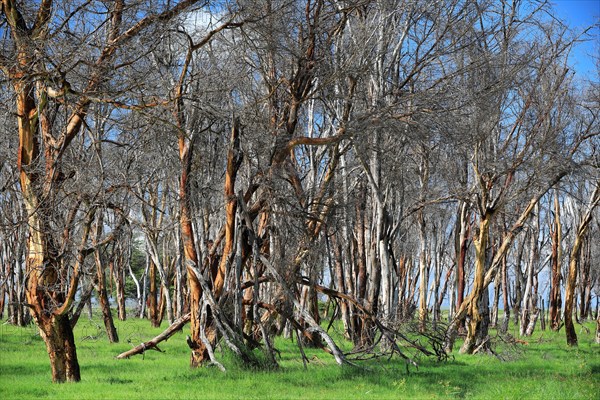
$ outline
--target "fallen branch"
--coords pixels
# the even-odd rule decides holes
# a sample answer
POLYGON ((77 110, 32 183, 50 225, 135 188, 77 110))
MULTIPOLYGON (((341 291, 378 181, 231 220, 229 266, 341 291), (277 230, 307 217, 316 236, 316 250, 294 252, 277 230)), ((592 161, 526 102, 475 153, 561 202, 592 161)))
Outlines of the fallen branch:
POLYGON ((189 313, 177 320, 167 328, 167 329, 157 336, 149 341, 141 343, 141 344, 129 350, 118 355, 116 358, 119 359, 129 358, 131 356, 141 354, 148 350, 162 351, 156 346, 160 343, 170 338, 174 334, 183 328, 184 325, 190 321, 191 314, 189 313))
POLYGON ((477 354, 480 350, 484 349, 487 351, 491 351, 491 349, 489 347, 488 342, 490 341, 490 337, 488 335, 482 342, 473 352, 473 354, 477 354))

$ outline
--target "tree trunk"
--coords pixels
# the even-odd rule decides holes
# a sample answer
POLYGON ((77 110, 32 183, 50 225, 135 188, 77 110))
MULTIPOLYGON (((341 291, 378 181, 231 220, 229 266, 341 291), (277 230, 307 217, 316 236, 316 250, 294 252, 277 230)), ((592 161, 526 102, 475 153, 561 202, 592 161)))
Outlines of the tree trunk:
POLYGON ((190 212, 189 184, 188 180, 191 169, 194 141, 195 137, 192 134, 191 139, 187 140, 182 130, 179 136, 179 153, 181 164, 180 187, 179 186, 180 219, 181 239, 183 244, 184 258, 187 270, 189 290, 190 314, 190 336, 188 342, 191 351, 190 366, 193 368, 199 367, 204 362, 209 359, 208 351, 202 340, 203 333, 201 331, 203 328, 201 324, 202 294, 202 288, 195 271, 199 268, 190 212))
POLYGON ((522 305, 520 320, 520 336, 525 336, 529 325, 529 318, 535 313, 534 306, 534 300, 536 300, 536 296, 533 292, 534 270, 539 258, 538 254, 539 219, 539 206, 536 205, 534 213, 534 218, 529 238, 529 256, 527 264, 526 283, 522 305))
MULTIPOLYGON (((484 273, 483 282, 480 282, 481 278, 478 274, 477 267, 474 282, 474 289, 458 310, 447 330, 445 337, 443 346, 446 353, 450 353, 452 350, 460 322, 471 310, 477 301, 482 290, 487 288, 492 281, 502 260, 507 254, 517 234, 521 231, 524 224, 541 197, 545 194, 546 189, 537 193, 534 197, 530 199, 529 203, 504 237, 501 244, 495 253, 488 270, 484 273)), ((486 241, 489 234, 489 220, 493 214, 493 210, 488 209, 481 218, 480 224, 488 230, 484 237, 486 241)), ((476 248, 476 266, 481 265, 481 261, 485 261, 485 254, 481 255, 481 250, 476 248)), ((556 175, 553 181, 551 181, 548 187, 553 186, 563 176, 562 173, 556 175)), ((480 228, 479 236, 485 231, 480 228)), ((481 242, 480 238, 478 246, 481 242)), ((521 250, 517 253, 521 254, 521 250)))
POLYGON ((499 301, 501 285, 500 283, 502 279, 500 273, 498 273, 494 282, 494 296, 492 309, 491 316, 490 326, 493 328, 497 328, 498 319, 499 313, 499 301))
POLYGON ((222 256, 217 274, 214 281, 213 290, 215 298, 219 298, 223 290, 228 268, 231 260, 234 247, 235 231, 235 226, 237 203, 235 195, 235 183, 238 171, 242 161, 242 154, 240 151, 240 143, 239 134, 240 128, 238 119, 234 119, 231 132, 230 145, 228 150, 227 167, 225 178, 224 191, 226 219, 225 226, 225 241, 222 256))
POLYGON ((486 252, 489 239, 489 227, 492 214, 487 212, 481 216, 478 236, 473 240, 475 247, 475 269, 473 287, 471 295, 474 299, 469 306, 467 313, 470 319, 467 324, 467 335, 461 349, 461 353, 472 354, 478 348, 481 343, 482 336, 487 327, 484 318, 485 310, 480 309, 484 297, 487 293, 487 289, 484 285, 484 281, 486 270, 486 252))
POLYGON ((550 326, 553 331, 558 331, 561 323, 560 312, 562 306, 561 291, 561 280, 562 240, 562 226, 560 218, 560 212, 559 191, 556 187, 554 199, 554 225, 551 234, 552 247, 551 260, 551 272, 549 308, 549 312, 550 326))
POLYGON ((578 342, 573 322, 574 296, 577 274, 578 260, 580 253, 581 242, 582 238, 578 235, 575 239, 575 242, 571 251, 570 257, 568 274, 565 291, 565 297, 564 320, 567 342, 568 346, 577 346, 578 342))
POLYGON ((587 320, 591 315, 591 296, 592 288, 591 281, 592 281, 590 272, 591 270, 591 251, 590 238, 588 233, 585 243, 585 247, 582 252, 580 261, 579 298, 579 317, 582 322, 587 320))
MULTIPOLYGON (((186 302, 185 300, 187 296, 185 277, 185 271, 183 267, 183 263, 180 256, 178 257, 175 265, 175 278, 174 299, 173 303, 175 304, 175 318, 179 319, 185 314, 189 312, 186 308, 186 302)), ((179 232, 176 232, 177 254, 182 254, 181 243, 179 232)))
POLYGON ((519 325, 519 317, 521 314, 521 306, 523 295, 523 291, 522 287, 523 277, 521 266, 523 257, 525 238, 519 242, 517 252, 515 264, 514 293, 515 291, 514 297, 513 308, 515 325, 519 325))
POLYGON ((542 331, 545 331, 547 322, 546 320, 547 316, 546 311, 546 307, 544 299, 540 295, 539 299, 540 307, 541 308, 540 313, 541 318, 540 321, 540 327, 542 331))
POLYGON ((565 291, 565 301, 564 318, 567 344, 570 346, 577 346, 578 342, 573 322, 573 316, 578 265, 581 259, 581 252, 584 240, 586 236, 587 229, 592 218, 592 212, 600 200, 600 181, 598 181, 590 199, 589 206, 582 218, 577 230, 573 246, 570 255, 568 274, 565 291))
POLYGON ((108 338, 110 343, 118 343, 119 341, 118 334, 113 319, 108 296, 106 288, 106 284, 104 280, 104 272, 100 265, 98 272, 98 276, 97 289, 99 299, 99 303, 104 323, 108 338))
POLYGON ((501 332, 505 333, 508 331, 508 327, 510 318, 510 312, 509 297, 510 299, 508 284, 508 268, 506 255, 502 260, 501 272, 502 278, 502 291, 503 303, 504 315, 502 325, 500 329, 501 332))
POLYGON ((456 304, 456 309, 459 309, 464 299, 465 289, 465 267, 468 244, 469 228, 469 224, 467 218, 467 203, 463 202, 460 207, 459 222, 458 231, 459 235, 458 240, 458 255, 457 259, 456 282, 457 291, 456 304))
MULTIPOLYGON (((333 247, 334 267, 336 282, 336 286, 337 290, 344 293, 348 292, 345 283, 346 282, 343 265, 343 259, 341 246, 335 236, 336 235, 332 235, 331 246, 333 247)), ((344 329, 344 335, 348 341, 352 339, 349 305, 347 301, 341 301, 339 305, 341 312, 341 318, 344 329)))
MULTIPOLYGON (((96 266, 96 279, 98 298, 108 338, 110 343, 117 343, 119 340, 116 328, 113 319, 106 287, 106 282, 105 269, 102 258, 100 253, 101 249, 97 248, 94 253, 94 257, 96 266)), ((103 221, 102 214, 100 214, 96 223, 96 234, 94 244, 97 244, 101 236, 103 221)))
POLYGON ((424 216, 422 210, 421 210, 418 217, 419 223, 419 240, 420 244, 419 265, 420 284, 419 287, 419 328, 420 332, 424 332, 426 328, 426 322, 428 317, 427 302, 428 274, 429 270, 427 260, 427 256, 426 225, 424 216))
MULTIPOLYGON (((438 243, 444 237, 438 237, 438 233, 434 233, 432 248, 435 249, 433 258, 434 266, 433 270, 434 278, 432 283, 432 287, 430 291, 430 295, 432 299, 431 303, 432 305, 432 321, 434 331, 437 327, 437 323, 441 320, 441 303, 444 296, 442 292, 440 296, 440 292, 442 269, 443 245, 438 243)), ((441 291, 446 291, 445 284, 441 291)), ((447 285, 447 279, 445 283, 447 285)))
MULTIPOLYGON (((54 242, 47 237, 49 230, 44 225, 44 221, 40 213, 34 210, 29 210, 30 236, 28 242, 26 266, 28 275, 26 294, 27 302, 30 306, 30 312, 36 323, 46 346, 50 360, 53 382, 76 382, 80 380, 80 373, 72 327, 68 315, 71 309, 79 283, 79 272, 87 254, 84 250, 88 240, 90 229, 96 209, 90 209, 87 214, 83 226, 81 242, 71 275, 67 293, 57 289, 60 285, 60 263, 50 255, 58 253, 51 247, 54 242)), ((38 199, 33 194, 31 199, 27 202, 28 207, 38 199)))
MULTIPOLYGON (((361 184, 358 188, 358 193, 356 201, 356 223, 355 227, 356 247, 356 263, 357 269, 355 293, 359 302, 363 306, 367 304, 367 270, 365 229, 366 187, 361 184)), ((371 323, 358 313, 354 313, 354 318, 353 325, 356 329, 353 333, 354 342, 354 346, 358 348, 365 348, 373 343, 368 325, 371 323)))
POLYGON ((66 382, 76 382, 80 381, 80 370, 77 358, 75 342, 71 325, 68 316, 64 315, 53 315, 40 322, 39 327, 40 333, 45 342, 51 365, 53 382, 57 383, 66 382))
POLYGON ((118 318, 121 322, 126 320, 125 287, 125 281, 124 258, 121 252, 116 256, 117 260, 111 262, 113 266, 113 276, 115 281, 116 287, 117 304, 118 314, 118 318))
POLYGON ((86 305, 91 304, 90 302, 94 287, 93 280, 87 285, 82 285, 82 292, 80 295, 80 301, 75 309, 72 314, 70 323, 72 328, 74 328, 80 317, 86 305))
POLYGON ((162 319, 159 311, 158 302, 157 268, 156 264, 154 262, 152 257, 148 255, 148 260, 149 264, 148 273, 149 285, 146 304, 147 304, 147 310, 150 321, 152 327, 160 327, 162 319))
MULTIPOLYGON (((30 312, 36 323, 46 346, 50 360, 53 382, 76 382, 80 380, 80 373, 72 327, 68 315, 74 300, 79 280, 79 269, 85 260, 85 253, 83 249, 87 242, 94 212, 90 211, 87 216, 83 228, 82 238, 76 262, 72 272, 68 294, 55 290, 59 283, 58 274, 59 269, 57 261, 49 256, 55 252, 49 250, 49 246, 52 242, 45 237, 48 230, 42 229, 31 232, 28 247, 27 269, 29 276, 27 283, 26 297, 30 307, 30 312)), ((30 229, 34 231, 34 227, 39 227, 43 224, 39 213, 35 212, 29 215, 30 229)))
MULTIPOLYGON (((209 312, 206 323, 207 332, 200 332, 204 328, 201 323, 202 295, 202 286, 195 273, 200 273, 195 245, 190 213, 189 185, 188 179, 191 168, 191 159, 193 152, 193 137, 187 142, 182 133, 179 137, 180 158, 182 165, 182 170, 180 180, 180 217, 181 235, 188 274, 190 297, 191 325, 191 336, 188 344, 192 351, 190 365, 197 368, 210 358, 207 347, 202 339, 206 338, 213 346, 217 339, 217 333, 211 322, 211 316, 209 312)), ((236 204, 234 188, 237 171, 241 163, 241 158, 239 138, 240 131, 238 119, 234 119, 231 135, 225 184, 225 196, 227 217, 225 239, 225 247, 213 286, 213 294, 217 300, 223 289, 230 252, 233 248, 235 223, 236 204)))
MULTIPOLYGON (((429 285, 429 273, 430 267, 427 254, 429 245, 427 241, 426 222, 423 208, 418 213, 419 235, 419 248, 420 246, 419 263, 420 284, 419 291, 419 328, 420 332, 425 332, 428 315, 427 289, 429 285)), ((420 147, 421 157, 419 168, 420 196, 420 203, 425 203, 429 182, 429 177, 430 173, 429 168, 428 150, 424 144, 420 147)))

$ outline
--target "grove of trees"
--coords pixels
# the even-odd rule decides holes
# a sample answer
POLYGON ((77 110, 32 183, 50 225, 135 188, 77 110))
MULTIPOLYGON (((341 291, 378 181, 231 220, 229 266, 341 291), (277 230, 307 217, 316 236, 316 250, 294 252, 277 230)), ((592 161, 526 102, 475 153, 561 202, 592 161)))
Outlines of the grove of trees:
POLYGON ((99 306, 110 342, 120 341, 113 319, 147 318, 152 326, 169 326, 162 335, 119 356, 132 356, 154 346, 189 322, 190 365, 220 364, 213 349, 220 341, 247 364, 260 365, 255 349, 261 348, 270 368, 278 367, 274 339, 278 335, 295 336, 304 361, 303 346, 316 346, 331 354, 339 364, 354 363, 357 353, 395 353, 411 364, 416 353, 444 358, 451 353, 457 335, 465 336, 461 353, 491 352, 490 326, 506 333, 511 316, 523 337, 539 329, 565 330, 568 345, 577 345, 575 323, 596 318, 600 344, 600 246, 600 88, 597 76, 578 77, 568 62, 573 48, 587 34, 570 31, 546 1, 504 0, 224 0, 0 0, 0 317, 19 325, 35 322, 46 345, 55 382, 81 380, 73 328, 90 303, 99 306), (345 354, 329 332, 334 319, 355 350, 345 354))

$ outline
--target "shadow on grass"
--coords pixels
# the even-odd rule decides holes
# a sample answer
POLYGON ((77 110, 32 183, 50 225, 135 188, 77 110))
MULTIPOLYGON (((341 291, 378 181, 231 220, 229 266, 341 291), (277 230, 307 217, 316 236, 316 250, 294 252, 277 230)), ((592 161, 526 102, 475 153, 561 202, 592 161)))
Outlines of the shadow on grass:
POLYGON ((134 382, 133 380, 129 379, 123 379, 116 377, 111 377, 109 378, 100 380, 100 382, 105 382, 111 385, 125 384, 129 384, 134 382))

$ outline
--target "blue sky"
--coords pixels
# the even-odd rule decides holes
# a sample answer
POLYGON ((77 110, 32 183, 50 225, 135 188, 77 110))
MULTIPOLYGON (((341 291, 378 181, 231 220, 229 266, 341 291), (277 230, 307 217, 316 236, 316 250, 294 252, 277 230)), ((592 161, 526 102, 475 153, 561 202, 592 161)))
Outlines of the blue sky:
POLYGON ((572 62, 579 78, 598 80, 598 69, 594 61, 593 56, 600 57, 600 27, 598 26, 600 15, 600 0, 550 0, 556 11, 557 17, 564 21, 576 32, 580 32, 584 29, 595 24, 595 29, 593 29, 590 36, 592 40, 587 42, 578 44, 575 49, 572 55, 572 62))

